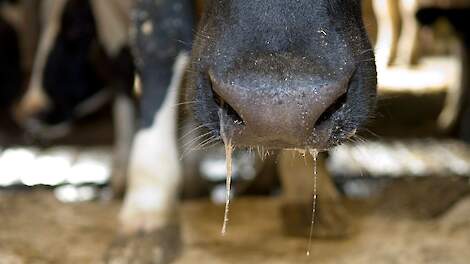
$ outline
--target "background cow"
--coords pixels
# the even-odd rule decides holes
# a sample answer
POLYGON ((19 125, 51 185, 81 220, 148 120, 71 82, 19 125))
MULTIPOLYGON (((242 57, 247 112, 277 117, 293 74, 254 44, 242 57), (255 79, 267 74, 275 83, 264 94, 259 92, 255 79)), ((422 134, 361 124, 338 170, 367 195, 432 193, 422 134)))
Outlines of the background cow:
POLYGON ((68 134, 75 121, 98 110, 112 101, 115 129, 115 166, 113 170, 113 185, 117 194, 123 191, 127 167, 128 155, 135 125, 135 116, 133 92, 134 80, 134 65, 128 43, 128 23, 132 1, 60 0, 49 0, 38 3, 36 12, 39 20, 29 26, 40 24, 40 33, 29 84, 16 109, 16 116, 18 121, 32 137, 41 141, 60 138, 68 134))

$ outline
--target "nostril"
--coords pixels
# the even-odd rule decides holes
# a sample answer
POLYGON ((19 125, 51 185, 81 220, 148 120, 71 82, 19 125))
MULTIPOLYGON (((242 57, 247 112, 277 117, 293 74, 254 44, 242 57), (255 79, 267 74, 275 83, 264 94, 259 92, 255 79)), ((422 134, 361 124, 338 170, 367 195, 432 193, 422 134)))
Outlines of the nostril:
POLYGON ((224 110, 226 114, 233 122, 234 123, 238 125, 245 125, 245 121, 242 118, 232 106, 230 105, 212 88, 212 90, 213 98, 218 107, 224 110))
POLYGON ((328 121, 332 120, 332 119, 334 115, 345 104, 347 99, 347 93, 346 93, 341 96, 332 104, 327 108, 317 120, 315 124, 315 128, 319 128, 326 125, 325 124, 329 122, 328 121))

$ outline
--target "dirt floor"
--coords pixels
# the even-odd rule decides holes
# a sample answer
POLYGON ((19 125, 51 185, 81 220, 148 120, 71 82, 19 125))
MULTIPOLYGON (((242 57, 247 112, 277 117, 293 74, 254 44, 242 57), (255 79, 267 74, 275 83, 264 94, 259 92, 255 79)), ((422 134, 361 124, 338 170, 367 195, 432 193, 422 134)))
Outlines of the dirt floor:
MULTIPOLYGON (((279 210, 279 200, 271 198, 239 198, 233 203, 228 235, 224 237, 220 236, 223 208, 212 204, 205 200, 185 202, 183 213, 185 250, 178 263, 182 264, 197 263, 280 263, 342 263, 429 264, 433 263, 452 264, 468 264, 470 260, 470 197, 462 199, 451 207, 446 213, 436 218, 417 217, 408 211, 397 209, 396 202, 385 203, 386 199, 394 200, 401 192, 392 192, 374 202, 348 202, 358 228, 357 234, 347 240, 314 240, 312 256, 306 257, 307 240, 303 239, 287 238, 282 234, 279 210)), ((101 263, 102 256, 115 236, 117 225, 116 216, 120 205, 116 202, 97 202, 73 204, 61 204, 49 191, 34 191, 32 192, 0 192, 0 264, 33 263, 101 263)), ((427 200, 423 204, 432 202, 427 200)))

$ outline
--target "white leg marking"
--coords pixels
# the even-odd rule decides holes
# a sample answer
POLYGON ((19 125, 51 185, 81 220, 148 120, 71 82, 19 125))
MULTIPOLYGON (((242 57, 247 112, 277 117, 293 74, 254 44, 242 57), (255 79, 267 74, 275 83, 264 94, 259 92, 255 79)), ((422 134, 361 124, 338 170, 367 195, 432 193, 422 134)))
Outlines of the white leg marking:
POLYGON ((124 232, 134 232, 139 230, 150 231, 165 225, 170 220, 176 209, 181 178, 181 169, 178 154, 176 129, 177 117, 177 108, 178 92, 189 57, 185 54, 180 54, 175 63, 173 77, 163 105, 157 113, 152 127, 138 132, 135 138, 130 163, 128 188, 121 214, 121 220, 123 224, 124 232))

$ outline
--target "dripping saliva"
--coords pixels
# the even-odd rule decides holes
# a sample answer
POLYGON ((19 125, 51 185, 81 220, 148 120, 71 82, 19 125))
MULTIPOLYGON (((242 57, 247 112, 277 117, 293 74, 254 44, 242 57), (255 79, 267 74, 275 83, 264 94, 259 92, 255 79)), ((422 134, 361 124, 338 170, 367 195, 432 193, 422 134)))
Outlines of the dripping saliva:
POLYGON ((312 212, 310 228, 308 246, 306 255, 310 257, 311 250, 313 233, 314 231, 315 221, 317 202, 318 195, 317 184, 318 184, 317 179, 317 161, 318 155, 319 153, 317 149, 309 149, 309 152, 313 159, 313 197, 312 212))
POLYGON ((222 236, 226 234, 229 219, 230 201, 231 193, 232 171, 232 160, 233 148, 232 139, 233 133, 227 123, 226 115, 222 107, 220 108, 218 113, 220 121, 220 131, 221 137, 225 146, 226 164, 226 200, 225 207, 223 224, 221 232, 222 236))

